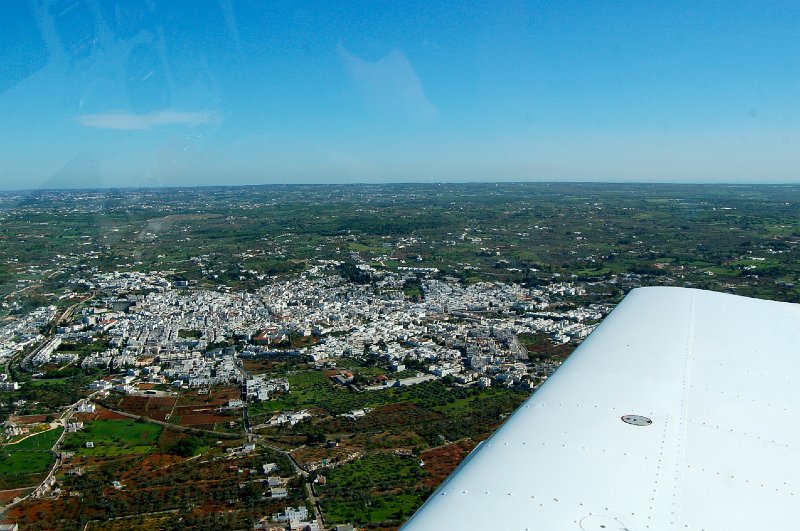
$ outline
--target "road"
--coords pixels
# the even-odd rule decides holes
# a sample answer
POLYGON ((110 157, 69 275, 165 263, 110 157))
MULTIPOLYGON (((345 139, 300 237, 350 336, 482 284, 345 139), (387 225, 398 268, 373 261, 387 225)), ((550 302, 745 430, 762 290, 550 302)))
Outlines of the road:
POLYGON ((294 468, 296 474, 302 476, 307 496, 311 502, 314 513, 314 517, 321 529, 326 529, 324 518, 324 514, 321 508, 319 501, 314 492, 313 487, 313 481, 308 471, 301 467, 292 454, 279 447, 266 443, 259 435, 253 435, 263 446, 288 457, 294 468))
POLYGON ((86 523, 83 529, 84 531, 88 530, 91 524, 101 524, 112 521, 117 521, 145 516, 149 516, 165 514, 173 514, 181 512, 179 509, 169 509, 171 510, 166 510, 143 513, 131 515, 116 517, 105 520, 91 520, 86 523))
POLYGON ((60 427, 64 428, 60 436, 51 449, 56 456, 55 462, 45 479, 27 495, 0 508, 0 514, 2 514, 10 508, 19 503, 33 496, 34 497, 45 494, 49 489, 49 483, 61 465, 61 458, 58 449, 63 440, 66 435, 66 427, 75 411, 77 407, 83 400, 87 400, 93 398, 96 392, 85 399, 82 399, 68 407, 57 422, 60 427))
POLYGON ((77 306, 86 302, 92 299, 96 296, 98 292, 92 291, 88 296, 78 301, 74 304, 67 308, 62 314, 60 318, 55 321, 57 323, 65 320, 69 318, 74 311, 77 306))
MULTIPOLYGON (((311 501, 314 517, 321 529, 325 529, 324 514, 313 488, 313 481, 309 472, 302 468, 293 456, 282 448, 269 444, 260 436, 251 432, 249 424, 249 417, 245 408, 243 415, 246 421, 246 429, 249 441, 258 440, 262 445, 287 457, 292 464, 296 474, 302 476, 307 498, 311 501)), ((47 493, 49 482, 61 465, 61 460, 58 449, 66 434, 66 428, 51 449, 56 455, 56 460, 47 477, 29 494, 7 505, 0 510, 0 515, 17 504, 33 496, 47 493)), ((202 432, 216 436, 230 437, 236 434, 203 430, 181 426, 149 418, 108 407, 108 405, 102 404, 106 408, 118 414, 135 419, 143 418, 149 422, 180 431, 192 433, 202 432)), ((93 399, 101 391, 97 391, 86 398, 71 405, 64 413, 57 423, 65 428, 80 402, 93 399)))
MULTIPOLYGON (((251 432, 249 425, 249 417, 247 413, 247 407, 244 408, 243 416, 246 420, 246 428, 248 440, 250 442, 257 440, 264 446, 289 458, 295 470, 295 473, 303 477, 306 494, 312 504, 315 518, 321 529, 325 529, 324 516, 319 501, 314 493, 312 480, 309 473, 303 469, 290 453, 279 447, 265 443, 263 439, 258 435, 251 432)), ((116 413, 132 418, 144 418, 149 422, 161 425, 169 428, 187 432, 202 432, 219 436, 223 436, 230 437, 235 434, 195 429, 168 423, 129 413, 124 411, 111 408, 104 404, 103 406, 116 413)))
POLYGON ((78 306, 90 300, 95 297, 96 293, 94 291, 86 297, 76 302, 64 310, 60 316, 55 317, 50 321, 49 330, 42 342, 38 345, 21 361, 20 366, 25 372, 31 372, 30 361, 38 352, 48 344, 54 335, 53 330, 55 325, 65 320, 69 319, 72 314, 78 306))
POLYGON ((20 368, 24 371, 28 372, 32 372, 30 365, 30 360, 41 351, 44 347, 48 345, 52 339, 52 336, 46 336, 42 342, 38 345, 29 353, 24 357, 20 363, 20 368))
MULTIPOLYGON (((262 445, 288 457, 294 467, 296 474, 302 476, 307 497, 311 502, 315 519, 321 529, 325 529, 324 514, 313 489, 313 484, 308 472, 301 467, 290 453, 276 446, 270 445, 265 442, 263 438, 252 432, 251 424, 247 405, 245 404, 242 413, 243 422, 248 442, 252 442, 257 439, 262 445)), ((245 370, 241 362, 237 360, 237 367, 239 370, 244 383, 251 377, 250 373, 245 370)))
POLYGON ((160 425, 167 428, 188 433, 203 434, 208 434, 222 438, 238 438, 242 435, 234 433, 204 430, 187 426, 182 426, 163 421, 161 421, 144 416, 131 413, 111 407, 107 404, 98 401, 98 403, 107 409, 115 413, 134 419, 142 419, 149 423, 160 425))

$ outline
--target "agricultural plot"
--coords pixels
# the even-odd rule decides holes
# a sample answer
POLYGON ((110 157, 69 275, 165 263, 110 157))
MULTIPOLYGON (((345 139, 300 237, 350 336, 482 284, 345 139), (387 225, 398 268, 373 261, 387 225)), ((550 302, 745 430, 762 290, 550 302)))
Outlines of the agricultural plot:
POLYGON ((424 484, 430 488, 435 488, 445 480, 458 465, 477 445, 478 441, 470 439, 466 439, 458 442, 422 452, 420 458, 428 475, 424 479, 424 484))
POLYGON ((166 421, 170 419, 177 401, 176 397, 159 397, 137 396, 124 396, 118 403, 116 407, 131 414, 151 418, 160 421, 166 421))
POLYGON ((317 417, 309 423, 301 423, 282 433, 305 434, 325 433, 329 435, 353 434, 373 436, 382 432, 395 433, 410 429, 424 439, 423 446, 435 446, 467 437, 477 437, 494 429, 504 417, 517 408, 528 395, 523 392, 502 388, 450 387, 439 381, 431 381, 412 386, 391 388, 384 390, 355 393, 340 387, 334 387, 319 372, 302 373, 297 394, 294 386, 289 396, 279 402, 286 409, 312 408, 325 411, 336 418, 317 417), (372 412, 354 422, 345 420, 337 415, 364 408, 375 408, 372 412), (407 408, 404 413, 393 412, 393 407, 407 408))
POLYGON ((233 396, 238 398, 238 389, 222 388, 209 395, 199 395, 195 393, 187 393, 177 397, 170 396, 164 397, 126 396, 121 399, 117 407, 132 414, 145 417, 159 421, 205 430, 215 430, 215 426, 220 425, 228 426, 229 422, 239 422, 242 418, 238 412, 221 410, 233 396))
POLYGON ((238 420, 241 416, 237 414, 228 416, 219 413, 218 406, 214 407, 203 407, 189 406, 176 408, 176 413, 180 418, 179 422, 181 426, 187 426, 201 429, 212 430, 215 424, 238 420))
POLYGON ((419 459, 413 456, 403 457, 388 453, 376 453, 363 459, 334 468, 327 473, 327 484, 323 487, 319 487, 323 510, 328 521, 332 523, 354 522, 362 525, 373 524, 398 525, 417 508, 431 491, 421 483, 427 472, 419 465, 419 459))
POLYGON ((94 413, 76 413, 73 417, 73 419, 82 421, 84 422, 96 420, 127 420, 129 417, 120 414, 110 410, 100 405, 96 405, 96 409, 94 413))
POLYGON ((119 402, 117 407, 122 410, 135 415, 142 416, 147 416, 147 405, 150 398, 145 396, 124 396, 119 402))
POLYGON ((176 397, 150 397, 145 408, 145 413, 147 417, 160 421, 166 421, 171 414, 176 402, 176 397))
MULTIPOLYGON (((286 505, 296 506, 305 503, 304 491, 298 482, 290 482, 288 498, 273 501, 262 481, 267 477, 259 471, 262 464, 272 461, 278 465, 275 474, 286 478, 293 474, 292 464, 287 458, 266 448, 260 448, 245 457, 217 460, 213 458, 224 456, 224 449, 211 448, 202 459, 184 459, 175 455, 156 452, 145 455, 121 456, 112 460, 86 459, 91 463, 83 465, 88 472, 81 476, 63 476, 61 486, 65 494, 58 499, 46 498, 10 510, 7 516, 19 523, 22 529, 84 529, 84 525, 91 520, 86 529, 251 529, 253 520, 285 509, 286 505), (115 489, 109 485, 112 480, 120 481, 124 488, 115 489), (84 496, 70 496, 71 492, 83 492, 84 496)), ((184 436, 175 431, 165 430, 162 434, 162 446, 169 446, 184 436)))
POLYGON ((0 490, 21 488, 38 484, 46 475, 52 465, 55 458, 51 449, 62 433, 63 428, 56 428, 26 438, 16 443, 0 446, 0 490))
POLYGON ((135 454, 145 454, 151 452, 162 431, 162 427, 154 424, 132 420, 99 420, 86 423, 83 430, 68 435, 64 440, 63 449, 73 451, 79 456, 106 457, 135 454), (91 443, 91 447, 87 447, 87 443, 91 443))

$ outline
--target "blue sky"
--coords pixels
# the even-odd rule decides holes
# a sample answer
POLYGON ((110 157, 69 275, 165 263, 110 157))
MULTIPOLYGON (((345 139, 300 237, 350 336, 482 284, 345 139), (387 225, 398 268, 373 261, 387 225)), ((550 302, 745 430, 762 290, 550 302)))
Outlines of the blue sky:
POLYGON ((6 1, 0 8, 0 189, 114 186, 166 186, 303 182, 503 181, 800 182, 800 9, 795 2, 403 2, 399 1, 325 2, 105 0, 6 1))

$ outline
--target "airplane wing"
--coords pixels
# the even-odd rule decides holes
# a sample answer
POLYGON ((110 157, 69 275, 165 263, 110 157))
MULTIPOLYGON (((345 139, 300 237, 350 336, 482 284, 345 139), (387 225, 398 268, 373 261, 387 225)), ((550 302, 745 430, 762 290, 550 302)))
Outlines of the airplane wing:
POLYGON ((769 301, 685 288, 658 287, 634 289, 555 373, 487 441, 477 447, 407 523, 403 530, 528 530, 545 531, 678 530, 711 531, 800 530, 800 358, 800 305, 769 301))

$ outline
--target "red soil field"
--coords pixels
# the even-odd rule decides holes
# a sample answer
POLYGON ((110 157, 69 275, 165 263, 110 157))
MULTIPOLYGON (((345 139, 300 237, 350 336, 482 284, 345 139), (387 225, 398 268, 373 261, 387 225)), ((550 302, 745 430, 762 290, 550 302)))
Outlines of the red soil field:
POLYGON ((129 418, 125 416, 107 409, 101 406, 97 406, 95 414, 96 415, 95 420, 119 420, 125 419, 129 418))
POLYGON ((45 422, 48 415, 44 414, 40 415, 34 415, 18 416, 12 415, 8 417, 8 420, 18 425, 26 425, 45 422))
POLYGON ((34 489, 32 488, 21 488, 12 490, 0 491, 0 503, 5 504, 10 502, 16 497, 20 497, 25 495, 34 489))
POLYGON ((182 415, 179 424, 183 426, 204 426, 213 425, 219 422, 225 422, 233 419, 232 418, 219 415, 207 414, 206 415, 200 414, 198 415, 182 415))
POLYGON ((80 421, 105 420, 120 420, 130 418, 98 405, 94 413, 76 413, 73 418, 80 421))
POLYGON ((425 464, 425 469, 429 474, 423 481, 426 486, 430 488, 435 488, 440 484, 477 445, 478 441, 468 440, 464 440, 455 443, 434 449, 425 451, 420 454, 420 458, 425 464))
POLYGON ((167 415, 169 415, 169 410, 160 410, 148 409, 147 417, 157 421, 166 422, 167 420, 167 415))
POLYGON ((177 400, 175 397, 150 397, 148 404, 148 409, 155 409, 153 408, 162 409, 166 408, 170 409, 173 407, 177 400))
POLYGON ((146 415, 147 403, 149 399, 148 397, 131 396, 125 396, 120 402, 118 407, 127 412, 137 415, 146 415))

